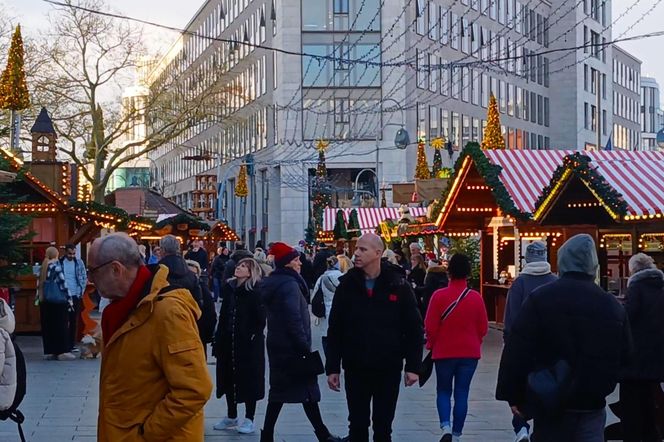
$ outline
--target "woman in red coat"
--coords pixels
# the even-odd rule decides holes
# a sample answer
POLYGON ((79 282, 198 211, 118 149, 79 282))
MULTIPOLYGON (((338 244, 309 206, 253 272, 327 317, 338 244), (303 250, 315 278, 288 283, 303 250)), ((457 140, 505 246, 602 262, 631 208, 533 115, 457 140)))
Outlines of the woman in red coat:
POLYGON ((461 298, 467 287, 467 279, 471 272, 471 263, 467 256, 455 253, 449 261, 448 272, 450 280, 448 287, 435 291, 428 308, 425 320, 425 328, 427 339, 427 348, 431 350, 435 365, 437 381, 437 406, 440 424, 443 434, 440 442, 449 442, 461 436, 468 409, 468 398, 471 381, 481 355, 481 343, 488 330, 488 321, 485 306, 480 294, 471 289, 461 298), (454 302, 458 302, 445 319, 441 319, 446 311, 454 302), (451 396, 454 394, 454 408, 452 413, 451 406, 451 396), (453 423, 451 423, 451 414, 453 414, 453 423))

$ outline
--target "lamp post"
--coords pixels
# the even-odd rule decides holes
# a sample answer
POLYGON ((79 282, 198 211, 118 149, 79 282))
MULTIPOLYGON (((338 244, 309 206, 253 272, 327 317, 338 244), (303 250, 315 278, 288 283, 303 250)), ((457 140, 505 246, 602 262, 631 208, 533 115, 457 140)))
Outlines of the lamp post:
POLYGON ((379 159, 380 145, 379 141, 382 136, 382 131, 389 126, 398 126, 400 127, 395 136, 394 143, 397 148, 401 149, 405 149, 410 142, 408 132, 405 128, 405 124, 406 124, 404 111, 401 105, 394 98, 386 98, 381 101, 381 124, 382 122, 382 103, 389 101, 394 103, 401 113, 401 124, 389 123, 382 124, 380 129, 376 135, 376 163, 375 167, 376 185, 376 207, 380 207, 380 200, 379 196, 380 186, 379 159))

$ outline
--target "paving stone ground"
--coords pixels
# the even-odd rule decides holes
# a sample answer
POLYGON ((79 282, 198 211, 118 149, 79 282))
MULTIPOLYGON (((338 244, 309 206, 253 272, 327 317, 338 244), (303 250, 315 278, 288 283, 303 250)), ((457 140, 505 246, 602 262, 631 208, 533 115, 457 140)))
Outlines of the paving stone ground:
MULTIPOLYGON (((68 362, 42 360, 41 338, 21 335, 17 340, 26 355, 28 366, 28 393, 21 408, 26 416, 25 431, 27 442, 96 441, 96 425, 98 401, 99 360, 79 360, 68 362)), ((494 392, 502 341, 500 331, 491 329, 483 345, 483 355, 471 387, 469 410, 463 437, 463 442, 488 441, 502 442, 512 441, 511 414, 506 404, 494 400, 494 392)), ((435 403, 435 376, 423 387, 402 388, 394 424, 394 442, 416 442, 439 441, 440 434, 435 403)), ((276 440, 288 442, 314 442, 315 438, 301 408, 296 405, 286 405, 278 422, 276 440)), ((344 393, 331 392, 322 375, 319 379, 322 393, 321 407, 325 422, 333 433, 343 435, 347 432, 347 412, 344 393)), ((212 425, 226 415, 225 401, 212 398, 206 406, 206 441, 258 442, 258 433, 251 435, 240 435, 233 431, 214 431, 212 425)), ((12 442, 19 441, 15 425, 11 422, 0 422, 0 442, 12 442)), ((266 403, 262 401, 258 405, 256 421, 259 427, 263 421, 266 403)), ((320 342, 318 330, 314 330, 315 342, 320 342)), ((209 365, 210 371, 214 375, 214 365, 209 365)), ((244 411, 240 405, 240 414, 244 411)))

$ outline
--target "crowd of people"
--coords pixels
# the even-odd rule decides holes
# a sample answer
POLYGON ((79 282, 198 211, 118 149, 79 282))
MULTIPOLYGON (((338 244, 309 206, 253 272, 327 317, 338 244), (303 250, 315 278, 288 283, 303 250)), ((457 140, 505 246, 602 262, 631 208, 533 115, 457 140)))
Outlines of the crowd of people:
MULTIPOLYGON (((193 242, 184 252, 178 238, 166 234, 152 250, 142 248, 126 234, 116 233, 95 240, 89 251, 87 268, 69 244, 62 258, 55 247, 47 249, 39 280, 38 298, 42 316, 44 353, 47 359, 73 360, 81 298, 89 279, 100 295, 101 327, 104 344, 100 381, 99 441, 131 440, 139 434, 147 440, 202 441, 204 432, 203 408, 214 389, 207 367, 208 344, 216 361, 216 397, 226 401, 226 417, 214 425, 214 430, 254 434, 257 405, 268 396, 260 441, 273 442, 279 416, 285 404, 300 404, 318 441, 368 442, 371 425, 375 442, 390 442, 401 382, 407 387, 427 381, 427 370, 436 374, 436 399, 442 442, 460 442, 468 410, 470 387, 481 356, 482 342, 488 331, 487 311, 480 293, 468 287, 473 265, 467 255, 455 254, 445 263, 413 242, 407 251, 386 249, 380 236, 365 233, 357 242, 352 255, 320 244, 315 254, 308 254, 302 242, 293 248, 285 243, 257 244, 252 253, 238 240, 232 250, 221 246, 210 258, 203 242, 193 242), (344 438, 331 434, 321 415, 318 376, 325 373, 330 390, 345 391, 350 433, 344 438), (321 327, 323 357, 313 349, 312 327, 321 327), (269 369, 268 391, 265 387, 266 365, 269 369), (244 419, 237 409, 244 403, 244 419)), ((504 324, 504 343, 495 397, 510 404, 516 441, 604 441, 606 397, 619 385, 625 441, 660 441, 654 393, 664 379, 664 276, 651 257, 639 252, 629 260, 630 277, 624 306, 596 284, 599 264, 594 240, 588 235, 576 235, 557 251, 557 276, 552 273, 545 242, 532 242, 525 250, 525 266, 509 289, 504 324)), ((4 385, 0 371, 0 405, 4 385)), ((3 337, 4 324, 0 324, 0 345, 3 337)))

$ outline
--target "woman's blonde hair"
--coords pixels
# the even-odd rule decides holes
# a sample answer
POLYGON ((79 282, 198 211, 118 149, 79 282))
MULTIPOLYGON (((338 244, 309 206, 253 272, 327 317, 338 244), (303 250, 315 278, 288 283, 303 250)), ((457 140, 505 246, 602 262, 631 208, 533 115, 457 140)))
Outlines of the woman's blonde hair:
POLYGON ((45 258, 41 266, 40 272, 39 285, 40 288, 43 287, 43 284, 46 279, 49 265, 50 261, 59 257, 59 252, 57 248, 51 246, 47 248, 45 254, 45 258))
MULTIPOLYGON (((250 274, 249 278, 245 281, 245 285, 248 290, 253 290, 257 285, 262 278, 263 274, 263 270, 257 260, 248 257, 240 260, 237 264, 237 266, 243 265, 247 266, 250 274)), ((238 279, 234 277, 229 279, 229 281, 238 279)))
POLYGON ((347 256, 342 254, 343 255, 337 255, 337 257, 339 264, 339 270, 343 273, 345 273, 353 267, 353 264, 351 260, 347 256))

